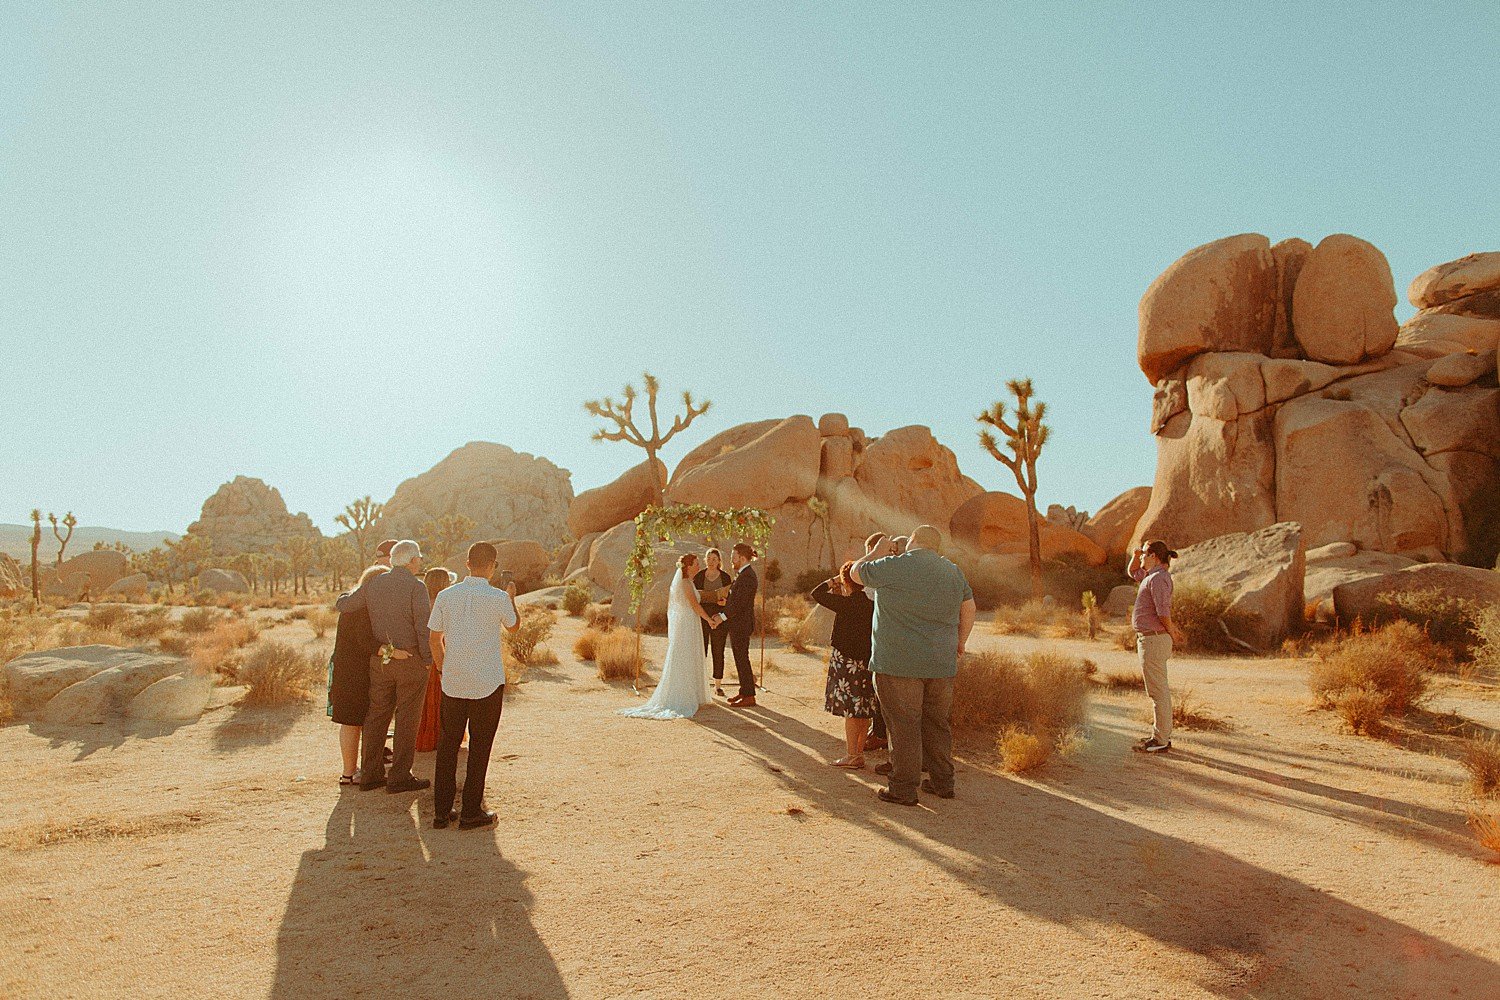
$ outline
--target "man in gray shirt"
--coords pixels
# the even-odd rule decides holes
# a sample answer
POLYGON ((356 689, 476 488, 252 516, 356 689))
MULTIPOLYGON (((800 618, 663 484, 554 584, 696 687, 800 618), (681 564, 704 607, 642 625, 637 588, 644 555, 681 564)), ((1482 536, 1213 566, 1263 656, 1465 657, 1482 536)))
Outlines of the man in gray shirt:
POLYGON ((385 652, 378 651, 371 657, 369 707, 363 729, 362 791, 386 786, 389 793, 423 790, 431 783, 412 774, 416 740, 432 657, 428 626, 430 609, 428 592, 420 576, 422 554, 416 541, 402 540, 391 549, 391 569, 337 600, 336 607, 340 614, 365 609, 369 614, 373 636, 385 652), (388 783, 383 762, 385 736, 394 712, 395 724, 391 770, 388 783))

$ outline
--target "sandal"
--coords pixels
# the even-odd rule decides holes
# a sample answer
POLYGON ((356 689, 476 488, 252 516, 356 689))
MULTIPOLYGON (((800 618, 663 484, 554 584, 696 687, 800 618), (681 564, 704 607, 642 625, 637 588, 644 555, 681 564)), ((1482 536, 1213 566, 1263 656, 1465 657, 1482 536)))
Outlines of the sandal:
POLYGON ((833 766, 847 769, 858 770, 864 769, 865 763, 863 756, 857 757, 844 757, 832 762, 833 766))
POLYGON ((352 786, 355 782, 355 775, 340 775, 339 782, 339 786, 352 786))

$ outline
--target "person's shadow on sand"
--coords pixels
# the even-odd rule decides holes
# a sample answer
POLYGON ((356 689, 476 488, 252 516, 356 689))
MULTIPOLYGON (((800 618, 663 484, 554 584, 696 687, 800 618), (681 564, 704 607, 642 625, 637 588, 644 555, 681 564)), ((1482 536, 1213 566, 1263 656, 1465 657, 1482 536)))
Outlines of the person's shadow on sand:
POLYGON ((344 791, 328 821, 325 846, 303 854, 278 934, 276 971, 270 998, 350 997, 354 996, 560 998, 568 996, 560 972, 527 916, 533 898, 524 885, 524 874, 500 855, 494 830, 430 830, 430 799, 418 797, 415 819, 410 796, 344 791))
POLYGON ((1132 823, 1050 791, 970 767, 960 774, 959 799, 949 803, 924 796, 928 808, 913 809, 879 803, 870 786, 823 763, 843 742, 798 720, 763 707, 745 713, 700 713, 699 720, 726 747, 735 749, 824 812, 876 832, 955 878, 1023 913, 1071 927, 1119 927, 1147 937, 1182 955, 1197 956, 1195 979, 1200 988, 1221 995, 1265 997, 1315 997, 1332 963, 1350 996, 1477 996, 1500 981, 1500 964, 1292 879, 1215 849, 1151 830, 1149 814, 1132 823))

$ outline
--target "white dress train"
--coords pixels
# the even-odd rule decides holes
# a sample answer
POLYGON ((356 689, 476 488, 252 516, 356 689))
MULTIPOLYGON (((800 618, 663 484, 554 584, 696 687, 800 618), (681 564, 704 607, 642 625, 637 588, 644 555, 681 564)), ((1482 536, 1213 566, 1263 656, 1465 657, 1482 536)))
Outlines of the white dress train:
POLYGON ((649 700, 639 707, 619 710, 618 714, 634 718, 675 719, 692 717, 700 706, 711 701, 706 655, 703 645, 700 621, 685 590, 691 583, 686 581, 678 567, 669 591, 668 614, 668 643, 659 683, 649 700))

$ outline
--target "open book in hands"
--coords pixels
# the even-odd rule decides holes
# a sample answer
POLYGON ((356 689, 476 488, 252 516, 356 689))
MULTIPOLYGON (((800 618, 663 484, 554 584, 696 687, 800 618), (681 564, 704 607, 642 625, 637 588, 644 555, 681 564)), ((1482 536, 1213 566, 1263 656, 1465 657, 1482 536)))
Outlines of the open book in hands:
POLYGON ((700 603, 705 606, 711 605, 719 605, 723 604, 729 594, 730 588, 726 586, 721 588, 700 590, 698 593, 700 603))

